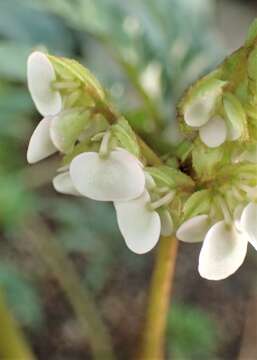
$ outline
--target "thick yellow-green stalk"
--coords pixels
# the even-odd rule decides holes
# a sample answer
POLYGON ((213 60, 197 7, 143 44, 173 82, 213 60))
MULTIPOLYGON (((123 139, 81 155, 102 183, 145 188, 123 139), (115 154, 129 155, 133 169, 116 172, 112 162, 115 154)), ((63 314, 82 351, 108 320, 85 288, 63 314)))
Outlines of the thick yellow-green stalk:
POLYGON ((178 242, 175 237, 162 237, 160 241, 156 256, 152 278, 149 293, 148 305, 146 313, 145 324, 143 329, 141 343, 139 349, 138 360, 147 360, 149 359, 160 360, 164 358, 165 344, 165 338, 167 315, 170 302, 170 294, 172 287, 175 269, 176 258, 177 254, 178 242))

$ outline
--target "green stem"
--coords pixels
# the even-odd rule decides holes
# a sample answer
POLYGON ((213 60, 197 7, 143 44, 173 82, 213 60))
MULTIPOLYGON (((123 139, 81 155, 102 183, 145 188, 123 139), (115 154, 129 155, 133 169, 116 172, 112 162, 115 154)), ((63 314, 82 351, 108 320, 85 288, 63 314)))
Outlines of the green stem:
POLYGON ((21 330, 9 310, 5 300, 5 297, 2 291, 0 291, 0 324, 1 322, 0 331, 0 359, 11 360, 17 359, 24 360, 34 360, 35 358, 31 351, 25 338, 21 330))
POLYGON ((145 324, 143 329, 141 342, 138 355, 135 359, 140 360, 151 360, 149 359, 159 360, 164 359, 164 343, 166 327, 167 314, 169 309, 170 297, 175 269, 175 265, 177 252, 178 242, 175 237, 162 237, 160 241, 156 259, 150 287, 148 305, 146 316, 145 324))
POLYGON ((33 219, 33 223, 27 224, 27 227, 25 231, 26 235, 37 249, 39 254, 58 280, 61 287, 65 293, 81 326, 81 329, 85 336, 88 337, 94 359, 101 360, 111 360, 115 358, 112 347, 110 338, 107 329, 100 316, 99 311, 95 305, 92 295, 85 285, 81 286, 81 281, 72 263, 57 240, 55 239, 46 225, 39 217, 33 219))

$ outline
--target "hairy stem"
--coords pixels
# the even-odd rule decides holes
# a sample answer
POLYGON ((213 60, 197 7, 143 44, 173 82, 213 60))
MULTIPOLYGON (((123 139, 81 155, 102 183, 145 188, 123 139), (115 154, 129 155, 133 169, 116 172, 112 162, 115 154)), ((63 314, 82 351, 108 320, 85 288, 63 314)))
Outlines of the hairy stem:
POLYGON ((164 359, 164 343, 166 327, 167 314, 169 309, 170 297, 175 269, 175 265, 177 252, 178 242, 175 237, 161 237, 153 271, 149 294, 148 305, 146 315, 145 324, 143 329, 141 343, 139 349, 139 353, 136 360, 148 360, 152 359, 159 360, 164 359))
POLYGON ((6 303, 5 298, 3 291, 0 291, 0 324, 1 322, 0 331, 0 359, 19 359, 34 360, 35 358, 31 351, 29 346, 22 332, 11 313, 6 303))
POLYGON ((89 289, 86 288, 84 284, 82 285, 79 277, 72 263, 57 240, 55 239, 45 223, 38 217, 33 219, 33 222, 28 224, 25 233, 27 237, 31 241, 46 264, 57 279, 60 285, 71 305, 79 323, 80 323, 81 330, 85 336, 89 341, 94 359, 99 360, 111 360, 115 358, 113 352, 110 338, 107 329, 100 316, 89 289))

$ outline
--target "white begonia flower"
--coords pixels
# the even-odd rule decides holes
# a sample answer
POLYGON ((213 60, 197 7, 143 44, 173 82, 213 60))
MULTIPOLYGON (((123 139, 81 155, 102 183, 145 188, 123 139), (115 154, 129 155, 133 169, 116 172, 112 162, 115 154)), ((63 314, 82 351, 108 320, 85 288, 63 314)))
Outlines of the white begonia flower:
POLYGON ((124 238, 127 245, 130 250, 138 254, 142 254, 151 250, 157 243, 159 239, 161 231, 161 222, 159 214, 154 210, 150 209, 149 204, 151 200, 148 192, 144 191, 142 195, 136 199, 129 201, 115 202, 114 205, 116 210, 118 225, 122 235, 124 238))
POLYGON ((209 280, 222 280, 233 274, 242 264, 245 258, 247 252, 248 238, 247 234, 241 231, 233 224, 228 224, 223 220, 213 225, 208 232, 204 240, 199 258, 199 264, 198 269, 201 276, 209 280))
POLYGON ((113 150, 105 157, 101 157, 99 153, 95 152, 88 152, 80 154, 73 159, 70 165, 70 174, 74 187, 83 195, 94 200, 105 201, 126 201, 134 199, 138 197, 143 193, 145 185, 145 178, 143 170, 137 158, 125 150, 113 150))
POLYGON ((64 194, 70 195, 81 196, 81 195, 75 188, 71 180, 70 175, 68 171, 65 172, 58 175, 54 177, 53 181, 52 181, 54 189, 58 192, 64 194))
POLYGON ((55 115, 61 111, 62 105, 62 98, 60 92, 55 90, 52 85, 56 78, 55 70, 51 62, 45 54, 41 52, 35 51, 29 56, 27 64, 27 73, 28 85, 31 96, 39 112, 43 116, 48 116, 55 115))
POLYGON ((176 235, 178 239, 185 242, 192 243, 202 242, 205 238, 206 234, 211 226, 211 223, 209 218, 208 215, 198 215, 184 222, 178 229, 176 235))
POLYGON ((41 120, 31 136, 27 152, 27 159, 28 163, 32 164, 37 162, 55 153, 57 150, 52 141, 50 135, 50 131, 51 117, 46 117, 41 120))

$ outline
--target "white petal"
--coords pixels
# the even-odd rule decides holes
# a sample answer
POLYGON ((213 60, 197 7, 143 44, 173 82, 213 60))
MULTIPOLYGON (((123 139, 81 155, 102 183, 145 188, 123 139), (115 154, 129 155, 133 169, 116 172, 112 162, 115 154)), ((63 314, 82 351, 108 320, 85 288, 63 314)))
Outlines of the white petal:
POLYGON ((228 123, 227 124, 227 139, 231 141, 234 141, 240 138, 242 134, 242 128, 238 127, 237 128, 234 124, 228 123))
POLYGON ((212 118, 211 118, 208 123, 199 129, 199 134, 201 139, 204 144, 211 148, 214 148, 219 146, 225 142, 227 134, 227 129, 225 121, 220 116, 216 116, 212 118))
POLYGON ((186 221, 181 225, 177 231, 176 235, 179 240, 190 243, 202 242, 204 239, 211 225, 209 219, 208 215, 198 215, 186 221))
POLYGON ((185 121, 189 126, 194 127, 198 127, 202 126, 207 123, 210 118, 212 112, 216 102, 217 96, 217 92, 212 92, 214 93, 209 93, 205 95, 201 96, 197 98, 188 105, 185 110, 184 117, 185 121))
POLYGON ((248 235, 249 237, 249 241, 257 251, 257 204, 255 203, 249 203, 245 208, 243 211, 241 219, 241 226, 248 235))
POLYGON ((82 153, 73 159, 70 166, 70 174, 75 188, 83 195, 95 200, 106 201, 127 201, 135 198, 141 195, 144 190, 145 182, 145 178, 143 170, 136 158, 125 151, 114 150, 109 155, 107 159, 101 159, 98 153, 92 152, 82 153))
POLYGON ((174 231, 174 225, 173 220, 171 216, 169 211, 167 210, 162 210, 159 212, 161 223, 161 235, 164 236, 171 236, 174 231))
POLYGON ((247 250, 248 237, 236 230, 235 226, 228 226, 225 221, 221 221, 212 226, 212 227, 208 232, 202 246, 199 259, 199 272, 202 277, 211 280, 218 280, 225 279, 236 271, 242 264, 245 258, 247 250))
POLYGON ((152 176, 147 172, 143 173, 145 174, 145 187, 149 190, 151 190, 155 188, 156 186, 156 184, 152 176))
POLYGON ((118 225, 121 232, 129 249, 138 254, 142 254, 148 252, 155 246, 159 239, 160 235, 161 227, 161 223, 159 215, 156 211, 152 211, 147 208, 147 205, 150 200, 149 194, 145 191, 139 198, 126 202, 116 202, 114 203, 117 215, 118 225))
POLYGON ((50 129, 49 131, 50 126, 51 118, 45 118, 40 121, 40 122, 34 131, 31 137, 28 148, 27 153, 27 161, 32 164, 37 162, 51 155, 57 151, 57 150, 53 144, 50 137, 50 129))
POLYGON ((62 99, 60 94, 58 91, 54 91, 51 86, 52 82, 56 79, 55 72, 53 66, 46 55, 43 53, 36 51, 31 54, 28 59, 27 66, 27 71, 28 85, 31 96, 39 112, 44 116, 54 115, 58 113, 61 109, 62 105, 62 99))
POLYGON ((142 168, 144 167, 144 166, 142 162, 132 154, 128 151, 123 148, 119 147, 117 147, 114 149, 119 151, 119 152, 124 154, 124 158, 125 160, 125 156, 129 161, 135 161, 135 159, 142 168))
POLYGON ((241 223, 241 219, 242 213, 244 209, 244 205, 242 204, 240 204, 234 209, 233 216, 235 227, 238 228, 236 229, 240 231, 242 230, 241 223))
POLYGON ((74 195, 79 196, 80 194, 75 188, 71 180, 69 172, 64 172, 66 173, 58 174, 53 180, 53 186, 56 191, 65 194, 74 195))

